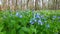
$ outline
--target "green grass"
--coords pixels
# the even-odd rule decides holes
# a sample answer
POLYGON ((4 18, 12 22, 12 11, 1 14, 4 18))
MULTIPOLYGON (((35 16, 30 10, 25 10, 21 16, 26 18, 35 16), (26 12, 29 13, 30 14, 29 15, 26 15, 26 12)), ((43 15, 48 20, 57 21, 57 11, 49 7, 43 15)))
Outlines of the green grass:
POLYGON ((59 34, 60 32, 60 10, 55 10, 57 11, 53 10, 42 10, 38 11, 40 10, 34 11, 29 10, 23 11, 12 11, 6 10, 8 11, 0 11, 0 34, 59 34))

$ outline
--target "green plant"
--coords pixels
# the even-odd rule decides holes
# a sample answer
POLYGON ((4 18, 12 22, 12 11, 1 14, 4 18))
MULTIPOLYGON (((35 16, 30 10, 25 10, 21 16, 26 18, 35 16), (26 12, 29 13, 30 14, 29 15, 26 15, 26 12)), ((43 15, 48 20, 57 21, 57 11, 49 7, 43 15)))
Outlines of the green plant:
POLYGON ((12 12, 8 10, 6 11, 1 11, 0 14, 0 34, 58 34, 60 30, 60 15, 59 11, 55 11, 57 12, 53 11, 55 10, 51 11, 50 10, 46 11, 44 10, 35 12, 33 11, 22 11, 12 12))

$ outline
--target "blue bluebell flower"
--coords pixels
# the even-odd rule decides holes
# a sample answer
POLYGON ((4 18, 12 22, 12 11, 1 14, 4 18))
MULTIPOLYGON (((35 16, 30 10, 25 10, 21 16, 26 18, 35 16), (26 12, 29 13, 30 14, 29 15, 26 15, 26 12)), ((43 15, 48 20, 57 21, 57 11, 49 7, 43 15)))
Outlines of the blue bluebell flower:
POLYGON ((35 23, 37 21, 36 18, 32 18, 32 19, 35 23))
POLYGON ((38 24, 43 25, 43 22, 40 20, 38 20, 38 24))
POLYGON ((58 16, 58 19, 60 19, 60 16, 58 16))
POLYGON ((17 12, 16 15, 17 17, 22 18, 23 16, 17 12))
POLYGON ((37 22, 36 18, 34 21, 37 22))
POLYGON ((36 13, 35 16, 35 18, 40 18, 40 14, 38 13, 36 13))
POLYGON ((56 19, 57 16, 53 16, 52 20, 53 18, 53 20, 56 19))
POLYGON ((19 13, 17 11, 16 16, 19 16, 19 13))
POLYGON ((19 18, 22 18, 22 15, 19 15, 19 18))
POLYGON ((45 18, 43 14, 41 17, 42 20, 46 21, 47 20, 46 16, 45 18))
POLYGON ((30 24, 34 24, 35 23, 31 20, 30 19, 30 24))
POLYGON ((34 18, 33 18, 30 20, 35 22, 38 21, 34 18))
POLYGON ((50 28, 50 25, 48 24, 45 26, 48 28, 50 28))

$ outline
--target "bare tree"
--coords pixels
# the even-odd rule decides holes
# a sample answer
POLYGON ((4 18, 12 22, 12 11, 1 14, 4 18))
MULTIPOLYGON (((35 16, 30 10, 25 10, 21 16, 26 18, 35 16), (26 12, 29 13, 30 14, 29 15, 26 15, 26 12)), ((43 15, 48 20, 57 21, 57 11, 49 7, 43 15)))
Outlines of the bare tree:
POLYGON ((38 0, 35 0, 35 10, 39 9, 37 8, 38 4, 38 0))

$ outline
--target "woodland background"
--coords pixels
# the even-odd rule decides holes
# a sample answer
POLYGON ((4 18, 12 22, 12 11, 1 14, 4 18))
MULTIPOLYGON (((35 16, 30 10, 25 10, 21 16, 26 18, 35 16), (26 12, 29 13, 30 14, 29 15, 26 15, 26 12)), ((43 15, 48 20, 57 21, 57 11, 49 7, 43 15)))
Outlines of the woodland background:
POLYGON ((60 0, 0 0, 0 10, 5 10, 9 9, 14 10, 28 10, 26 9, 33 10, 40 10, 44 9, 45 11, 45 9, 49 10, 47 9, 52 10, 56 10, 60 9, 60 0))

